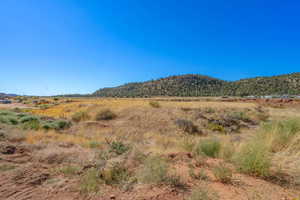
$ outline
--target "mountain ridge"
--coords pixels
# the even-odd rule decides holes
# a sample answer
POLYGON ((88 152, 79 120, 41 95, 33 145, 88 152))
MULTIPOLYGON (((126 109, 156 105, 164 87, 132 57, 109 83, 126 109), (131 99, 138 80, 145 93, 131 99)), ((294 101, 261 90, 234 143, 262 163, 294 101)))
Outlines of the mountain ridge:
POLYGON ((92 96, 107 97, 140 97, 163 96, 225 96, 239 96, 262 95, 281 95, 285 94, 296 95, 300 95, 300 72, 273 76, 262 76, 258 77, 241 79, 236 81, 227 81, 208 76, 197 74, 188 74, 171 76, 143 82, 136 82, 128 83, 115 87, 99 89, 92 94, 92 96))

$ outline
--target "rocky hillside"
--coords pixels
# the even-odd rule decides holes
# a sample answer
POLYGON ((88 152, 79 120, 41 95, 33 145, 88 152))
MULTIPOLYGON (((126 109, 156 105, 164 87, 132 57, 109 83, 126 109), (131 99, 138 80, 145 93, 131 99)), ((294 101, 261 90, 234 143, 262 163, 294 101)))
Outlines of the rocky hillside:
POLYGON ((259 77, 239 80, 230 82, 206 76, 190 74, 179 76, 173 76, 156 80, 137 83, 130 83, 112 88, 104 88, 99 90, 92 94, 93 96, 108 97, 139 97, 162 96, 223 96, 221 95, 236 96, 261 95, 278 95, 287 94, 296 95, 300 94, 300 73, 294 73, 292 74, 268 77, 259 77))

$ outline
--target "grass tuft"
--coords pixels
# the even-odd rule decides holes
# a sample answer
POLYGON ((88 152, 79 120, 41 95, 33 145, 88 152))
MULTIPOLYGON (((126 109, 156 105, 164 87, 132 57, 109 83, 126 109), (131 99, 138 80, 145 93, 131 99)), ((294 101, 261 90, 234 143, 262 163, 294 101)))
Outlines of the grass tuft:
POLYGON ((271 161, 270 154, 269 154, 267 146, 263 142, 254 140, 248 143, 246 143, 236 155, 234 160, 238 167, 238 168, 241 172, 253 175, 258 176, 264 177, 269 175, 270 171, 271 161))
POLYGON ((220 141, 216 138, 208 138, 210 139, 205 139, 200 141, 197 145, 195 150, 198 155, 203 155, 210 157, 215 158, 219 156, 219 153, 221 149, 221 145, 220 141))
POLYGON ((201 186, 201 187, 193 189, 191 194, 189 198, 185 199, 188 200, 215 200, 219 199, 218 195, 215 192, 211 191, 206 187, 201 186))
POLYGON ((97 121, 104 120, 111 120, 116 118, 117 116, 114 112, 109 109, 104 109, 106 110, 103 110, 97 113, 95 118, 97 121))
POLYGON ((158 103, 160 102, 154 101, 150 101, 149 104, 151 107, 155 108, 159 108, 162 106, 158 103))
POLYGON ((98 193, 100 189, 100 187, 101 181, 98 170, 93 168, 91 169, 90 169, 85 173, 81 179, 80 185, 80 189, 81 193, 98 193))
POLYGON ((192 121, 183 119, 177 119, 175 122, 176 125, 185 132, 190 134, 194 134, 201 133, 196 125, 194 125, 194 123, 192 121))
POLYGON ((72 115, 72 119, 74 122, 78 122, 83 121, 90 119, 90 118, 89 114, 85 111, 79 111, 81 112, 77 112, 72 115))
POLYGON ((149 157, 145 160, 143 168, 140 170, 139 175, 139 179, 142 183, 159 184, 165 182, 167 178, 168 165, 166 161, 167 160, 165 160, 158 156, 153 156, 149 157))
POLYGON ((217 180, 223 183, 227 184, 232 182, 232 170, 224 165, 225 164, 219 164, 219 165, 212 169, 213 173, 217 180))

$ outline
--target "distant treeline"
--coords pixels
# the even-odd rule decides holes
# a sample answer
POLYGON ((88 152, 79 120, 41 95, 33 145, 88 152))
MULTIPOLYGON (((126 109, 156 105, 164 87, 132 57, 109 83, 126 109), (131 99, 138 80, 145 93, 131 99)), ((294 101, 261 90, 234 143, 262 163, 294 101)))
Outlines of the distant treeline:
POLYGON ((192 74, 175 76, 144 82, 129 83, 117 87, 109 88, 104 88, 96 91, 90 96, 105 97, 141 97, 164 96, 194 97, 201 96, 250 96, 279 95, 300 95, 300 73, 293 73, 284 75, 268 77, 260 77, 238 80, 240 81, 226 81, 206 76, 192 74))

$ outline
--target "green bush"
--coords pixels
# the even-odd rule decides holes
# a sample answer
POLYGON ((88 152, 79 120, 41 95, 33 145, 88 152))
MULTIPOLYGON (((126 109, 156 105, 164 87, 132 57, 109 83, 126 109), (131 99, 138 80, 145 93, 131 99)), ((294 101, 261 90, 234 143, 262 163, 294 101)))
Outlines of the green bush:
POLYGON ((129 173, 127 169, 120 163, 115 163, 112 165, 113 166, 106 169, 103 169, 100 174, 101 179, 106 183, 104 184, 113 185, 117 185, 123 183, 124 183, 129 180, 129 173))
POLYGON ((1 110, 0 112, 0 116, 13 116, 16 114, 14 112, 7 110, 1 110))
POLYGON ((52 129, 55 129, 55 127, 53 123, 51 122, 45 122, 40 126, 44 129, 48 130, 52 129))
POLYGON ((196 146, 196 150, 195 150, 198 155, 203 155, 203 154, 207 156, 215 158, 216 156, 217 158, 221 149, 221 145, 219 140, 216 138, 208 138, 210 139, 205 139, 200 141, 198 145, 196 146))
POLYGON ((159 103, 160 102, 154 101, 150 101, 149 104, 151 107, 156 108, 160 108, 161 107, 159 103))
POLYGON ((209 130, 218 132, 225 133, 226 131, 224 127, 222 125, 210 122, 209 124, 208 122, 208 127, 207 127, 209 130))
POLYGON ((38 117, 30 115, 26 115, 24 116, 19 119, 20 123, 25 123, 35 121, 39 121, 40 119, 38 117))
POLYGON ((41 125, 39 120, 31 120, 33 121, 28 121, 23 123, 22 126, 22 128, 26 130, 28 129, 33 130, 37 130, 39 129, 41 125))
POLYGON ((257 176, 262 176, 262 177, 270 175, 269 174, 270 167, 271 165, 271 161, 267 146, 262 142, 258 140, 259 141, 255 140, 244 145, 241 150, 236 155, 234 160, 238 167, 238 168, 241 172, 257 176))
POLYGON ((208 107, 204 109, 204 112, 207 113, 212 114, 210 113, 215 113, 216 112, 215 109, 211 108, 212 107, 208 107))
POLYGON ((214 168, 212 169, 213 173, 217 180, 218 180, 223 183, 231 183, 232 181, 232 170, 224 165, 225 164, 220 164, 214 168))
POLYGON ((1 110, 0 113, 0 123, 2 123, 12 125, 17 125, 18 123, 18 118, 16 113, 11 111, 5 110, 1 110))
POLYGON ((60 130, 68 128, 72 125, 71 124, 69 121, 65 120, 56 120, 52 121, 44 121, 41 126, 42 128, 47 130, 52 129, 60 130))
POLYGON ((165 182, 167 178, 168 165, 166 161, 167 160, 165 160, 158 156, 151 156, 146 159, 142 168, 139 173, 139 179, 142 183, 159 184, 165 182))
POLYGON ((100 143, 96 141, 90 141, 88 145, 90 148, 97 148, 101 146, 101 143, 100 143))
POLYGON ((0 116, 0 123, 2 123, 12 125, 17 125, 19 122, 17 118, 17 117, 9 115, 5 116, 7 115, 3 116, 0 116))
POLYGON ((29 115, 25 113, 17 113, 17 117, 20 118, 27 116, 29 115))
POLYGON ((113 141, 110 145, 110 152, 113 152, 117 154, 118 155, 120 155, 128 151, 130 148, 129 146, 120 141, 113 141))
POLYGON ((104 109, 106 110, 103 110, 97 113, 95 118, 97 121, 104 120, 111 120, 117 117, 117 115, 115 113, 108 109, 104 109))
POLYGON ((72 120, 76 122, 78 122, 90 119, 90 117, 86 111, 79 111, 81 112, 77 112, 72 115, 72 120))
POLYGON ((7 124, 9 124, 10 123, 7 117, 5 116, 0 116, 0 123, 7 124))
POLYGON ((17 118, 18 117, 10 116, 7 118, 10 124, 13 125, 17 125, 19 122, 17 118))
POLYGON ((69 121, 65 120, 57 120, 55 121, 54 122, 55 126, 56 127, 54 128, 59 130, 69 128, 71 124, 70 123, 69 121))

